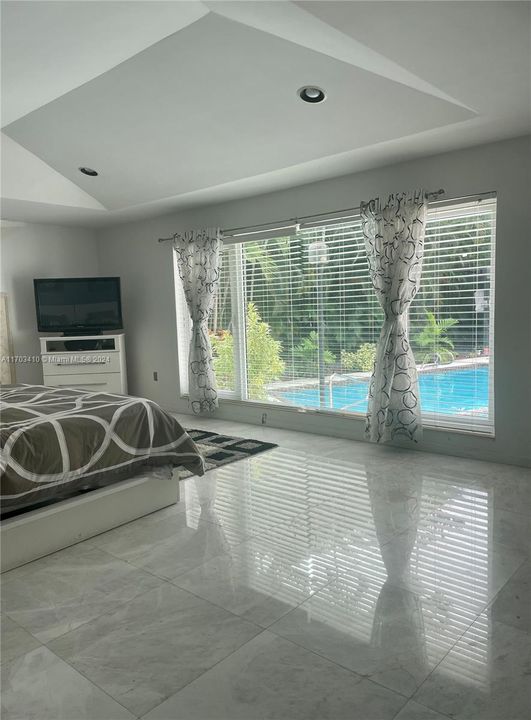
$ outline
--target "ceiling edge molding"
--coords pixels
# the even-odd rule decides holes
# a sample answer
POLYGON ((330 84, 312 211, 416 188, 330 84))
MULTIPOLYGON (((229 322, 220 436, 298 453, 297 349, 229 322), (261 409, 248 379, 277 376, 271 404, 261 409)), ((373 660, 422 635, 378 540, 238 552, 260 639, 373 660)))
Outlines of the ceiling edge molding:
POLYGON ((104 205, 74 183, 52 168, 46 163, 4 133, 0 133, 0 137, 2 149, 2 198, 96 210, 107 211, 104 205))
POLYGON ((465 109, 476 115, 476 110, 460 100, 455 98, 396 63, 346 34, 328 24, 311 13, 288 0, 281 2, 262 2, 251 0, 240 1, 211 0, 204 3, 212 12, 232 20, 278 37, 349 64, 465 109))

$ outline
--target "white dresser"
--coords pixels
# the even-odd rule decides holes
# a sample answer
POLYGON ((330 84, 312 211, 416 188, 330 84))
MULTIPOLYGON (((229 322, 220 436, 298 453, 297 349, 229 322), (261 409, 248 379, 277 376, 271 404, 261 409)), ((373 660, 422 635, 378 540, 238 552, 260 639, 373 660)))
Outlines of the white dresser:
POLYGON ((112 393, 127 393, 127 386, 124 333, 123 334, 70 337, 40 337, 44 385, 56 387, 73 387, 112 393))

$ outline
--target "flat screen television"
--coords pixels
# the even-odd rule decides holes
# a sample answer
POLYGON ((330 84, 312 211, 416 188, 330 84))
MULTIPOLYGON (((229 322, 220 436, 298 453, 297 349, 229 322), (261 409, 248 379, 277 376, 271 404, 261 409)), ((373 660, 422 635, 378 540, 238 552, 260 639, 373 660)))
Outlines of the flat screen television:
POLYGON ((38 331, 43 332, 62 332, 66 335, 99 334, 104 331, 122 329, 122 315, 119 277, 95 277, 93 278, 50 278, 34 279, 34 284, 38 331))

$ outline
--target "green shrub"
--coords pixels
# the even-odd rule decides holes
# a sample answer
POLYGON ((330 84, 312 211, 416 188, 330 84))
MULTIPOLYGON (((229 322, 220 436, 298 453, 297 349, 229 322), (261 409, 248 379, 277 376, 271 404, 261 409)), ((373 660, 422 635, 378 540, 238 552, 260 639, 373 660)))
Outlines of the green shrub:
MULTIPOLYGON (((280 357, 281 349, 281 343, 272 337, 269 324, 263 321, 254 303, 249 303, 247 307, 247 330, 246 334, 247 350, 248 383, 249 397, 253 399, 266 399, 267 395, 265 388, 268 383, 281 378, 286 366, 280 357)), ((221 331, 210 336, 214 356, 213 363, 219 389, 234 389, 235 380, 234 359, 234 340, 232 334, 227 331, 221 331)))
POLYGON ((426 311, 426 322, 421 331, 414 336, 413 342, 416 347, 418 352, 424 353, 421 358, 416 359, 422 362, 432 361, 435 357, 441 362, 452 362, 455 358, 454 349, 454 345, 451 339, 447 336, 448 330, 458 324, 458 320, 451 318, 437 320, 433 312, 426 311))
MULTIPOLYGON (((319 337, 317 331, 313 331, 294 348, 296 373, 308 376, 316 376, 319 370, 318 365, 318 357, 319 337)), ((326 349, 324 352, 324 360, 325 366, 333 365, 336 361, 335 355, 326 349)))
POLYGON ((210 333, 210 339, 213 352, 213 364, 217 382, 218 388, 224 390, 230 390, 234 389, 235 378, 234 377, 234 341, 233 336, 230 332, 222 330, 214 334, 210 333))
POLYGON ((373 370, 374 361, 376 356, 376 344, 364 343, 355 352, 351 352, 344 350, 341 351, 341 364, 343 369, 347 370, 369 372, 373 370))

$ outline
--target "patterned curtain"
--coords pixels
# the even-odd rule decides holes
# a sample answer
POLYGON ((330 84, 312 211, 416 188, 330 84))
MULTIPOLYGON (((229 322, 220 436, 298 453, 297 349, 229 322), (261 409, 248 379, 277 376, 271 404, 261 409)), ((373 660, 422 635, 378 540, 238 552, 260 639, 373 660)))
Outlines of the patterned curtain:
POLYGON ((219 282, 221 258, 220 254, 221 234, 219 229, 210 228, 176 233, 173 238, 173 245, 176 253, 178 269, 192 323, 192 334, 189 352, 189 398, 193 413, 212 412, 218 407, 218 394, 212 359, 212 350, 208 332, 208 320, 214 304, 219 282))
POLYGON ((376 442, 383 442, 402 437, 417 442, 422 432, 417 372, 414 357, 409 343, 407 324, 407 311, 419 288, 422 265, 427 208, 427 201, 424 191, 420 190, 413 193, 390 196, 384 208, 378 198, 361 204, 361 218, 371 280, 385 316, 378 344, 374 368, 370 383, 366 433, 369 440, 376 442))

